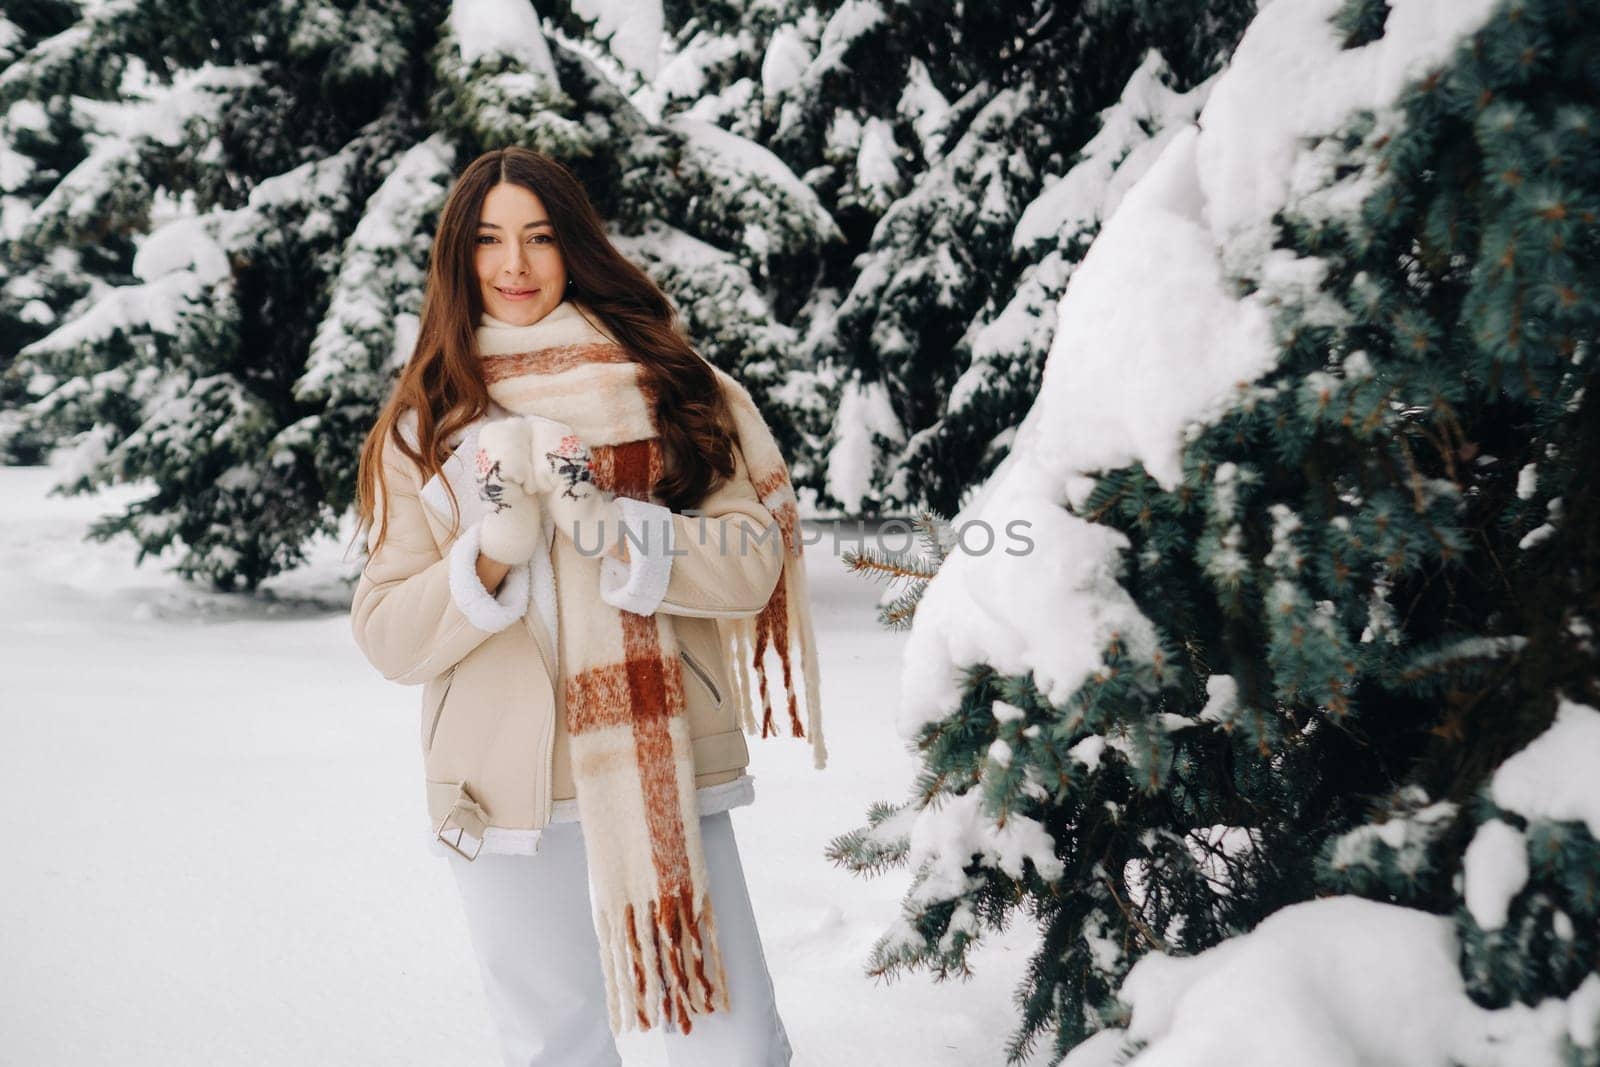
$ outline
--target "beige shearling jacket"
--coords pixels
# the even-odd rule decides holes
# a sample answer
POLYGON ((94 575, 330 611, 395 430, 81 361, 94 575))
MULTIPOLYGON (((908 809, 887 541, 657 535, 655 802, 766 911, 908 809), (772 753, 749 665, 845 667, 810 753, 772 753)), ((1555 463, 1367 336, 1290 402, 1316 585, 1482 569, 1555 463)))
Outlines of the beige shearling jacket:
MULTIPOLYGON (((453 529, 450 505, 437 475, 421 484, 417 467, 387 440, 382 455, 389 498, 380 489, 375 507, 388 510, 387 537, 376 553, 377 521, 367 535, 369 557, 355 588, 350 617, 355 641, 366 659, 388 680, 421 687, 420 729, 430 836, 471 858, 480 850, 532 853, 547 823, 578 817, 565 726, 553 577, 547 552, 512 568, 495 594, 485 589, 475 573, 483 510, 470 464, 480 427, 511 414, 498 406, 464 430, 443 467, 462 513, 453 529)), ((627 611, 667 614, 681 650, 698 797, 702 814, 752 800, 746 744, 715 619, 758 613, 781 577, 782 538, 760 535, 776 520, 751 489, 736 446, 738 469, 690 513, 671 512, 657 504, 630 501, 630 515, 654 518, 672 537, 651 537, 643 552, 631 541, 629 562, 608 558, 602 562, 602 599, 627 611)), ((415 412, 407 412, 400 429, 415 444, 415 412)), ((546 545, 554 530, 546 517, 546 545)))

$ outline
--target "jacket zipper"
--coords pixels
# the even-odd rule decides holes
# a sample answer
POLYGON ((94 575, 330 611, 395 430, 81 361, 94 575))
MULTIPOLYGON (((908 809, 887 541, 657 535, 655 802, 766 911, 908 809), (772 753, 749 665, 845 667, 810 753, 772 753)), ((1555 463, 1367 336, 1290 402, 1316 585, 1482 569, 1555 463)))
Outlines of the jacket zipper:
POLYGON ((431 750, 437 730, 442 719, 442 715, 449 690, 453 684, 453 679, 456 667, 452 666, 446 674, 446 683, 437 703, 429 730, 427 742, 427 751, 431 750))
MULTIPOLYGON (((539 839, 534 842, 534 850, 536 854, 542 842, 543 832, 550 824, 553 787, 553 758, 555 723, 553 716, 547 734, 545 747, 546 773, 543 780, 543 789, 540 800, 544 806, 539 818, 541 833, 539 839)), ((558 699, 553 702, 556 714, 565 714, 558 699)), ((553 681, 554 694, 559 699, 559 689, 554 687, 558 684, 553 681)))
MULTIPOLYGON (((536 812, 541 832, 533 847, 536 854, 542 844, 543 830, 548 828, 552 808, 551 796, 553 792, 553 766, 554 736, 556 725, 553 715, 545 739, 545 751, 546 772, 543 781, 543 789, 539 799, 542 807, 536 812)), ((552 640, 552 651, 557 663, 553 665, 546 662, 547 678, 552 688, 552 704, 555 715, 564 715, 560 681, 560 650, 552 640)))
POLYGON ((709 690, 714 699, 716 706, 721 707, 723 700, 722 696, 707 672, 684 650, 680 649, 679 654, 681 659, 709 690))

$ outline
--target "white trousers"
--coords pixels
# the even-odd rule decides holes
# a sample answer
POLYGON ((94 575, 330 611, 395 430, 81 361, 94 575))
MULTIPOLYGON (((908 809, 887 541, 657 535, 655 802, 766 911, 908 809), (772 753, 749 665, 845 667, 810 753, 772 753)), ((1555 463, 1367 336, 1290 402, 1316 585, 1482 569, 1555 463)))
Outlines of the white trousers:
MULTIPOLYGON (((506 1067, 621 1067, 622 1063, 610 1030, 601 963, 589 899, 585 851, 579 822, 548 825, 535 855, 483 853, 471 862, 451 851, 448 858, 463 902, 475 954, 506 1067)), ((778 1011, 730 819, 727 810, 701 817, 700 826, 719 943, 728 982, 730 1011, 691 1015, 692 1033, 660 1031, 671 1067, 788 1067, 793 1053, 778 1011)))

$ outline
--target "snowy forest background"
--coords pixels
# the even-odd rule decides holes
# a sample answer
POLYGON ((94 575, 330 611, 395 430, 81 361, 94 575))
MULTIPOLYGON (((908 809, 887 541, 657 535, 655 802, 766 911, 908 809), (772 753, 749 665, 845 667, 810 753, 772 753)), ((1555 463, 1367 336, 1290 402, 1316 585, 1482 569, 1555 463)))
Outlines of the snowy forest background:
MULTIPOLYGON (((809 520, 910 515, 1031 524, 1031 553, 978 552, 934 534, 920 563, 867 558, 910 579, 896 605, 915 614, 898 660, 897 728, 918 772, 856 830, 836 826, 830 857, 856 873, 910 872, 899 915, 873 944, 868 971, 968 975, 970 952, 1016 923, 1033 932, 1009 1030, 989 1035, 1008 1060, 1100 1064, 1600 1064, 1600 689, 1591 622, 1600 603, 1593 364, 1600 257, 1600 17, 1575 0, 1102 0, 1096 3, 698 2, 300 2, 242 6, 60 0, 9 6, 0 18, 0 456, 17 467, 52 461, 66 490, 148 487, 90 526, 217 590, 246 592, 297 567, 349 518, 358 445, 413 341, 431 230, 455 172, 484 148, 518 143, 562 158, 586 185, 623 249, 664 286, 702 353, 746 382, 785 447, 809 520)), ((851 715, 850 693, 834 689, 831 717, 851 715)))

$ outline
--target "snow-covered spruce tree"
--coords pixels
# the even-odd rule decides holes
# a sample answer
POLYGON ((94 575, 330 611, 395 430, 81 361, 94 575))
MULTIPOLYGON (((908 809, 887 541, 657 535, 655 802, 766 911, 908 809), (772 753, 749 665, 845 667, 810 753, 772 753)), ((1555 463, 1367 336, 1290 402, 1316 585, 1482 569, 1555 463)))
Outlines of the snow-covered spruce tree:
MULTIPOLYGON (((27 391, 19 376, 3 374, 21 348, 47 333, 65 310, 106 277, 126 279, 133 248, 122 234, 58 234, 46 247, 17 243, 29 215, 57 186, 59 180, 88 154, 91 96, 79 107, 62 90, 55 71, 68 61, 69 48, 57 36, 78 22, 78 8, 66 2, 41 2, 0 13, 0 461, 11 463, 39 462, 47 443, 41 435, 17 427, 13 409, 26 399, 27 391), (40 47, 54 39, 54 48, 40 47)), ((115 85, 79 83, 77 91, 102 96, 112 93, 115 85)))
POLYGON ((1120 99, 1097 116, 1098 130, 1078 151, 1066 175, 1048 178, 1045 188, 1024 210, 1010 237, 1010 255, 1018 273, 1003 301, 990 298, 955 346, 955 377, 935 424, 915 435, 911 444, 894 462, 909 472, 907 485, 920 486, 917 496, 953 507, 993 470, 1010 446, 1016 426, 1038 392, 1041 372, 1055 327, 1055 308, 1074 268, 1123 193, 1140 177, 1171 137, 1195 118, 1215 75, 1180 93, 1168 87, 1176 80, 1159 51, 1152 47, 1126 83, 1120 99))
POLYGON ((1043 1034, 1072 1067, 1121 1063, 1600 1063, 1600 671, 1592 630, 1600 601, 1600 516, 1591 482, 1600 454, 1594 345, 1600 320, 1600 81, 1594 64, 1600 24, 1565 0, 1281 0, 1262 9, 1212 89, 1196 126, 1179 132, 1108 219, 1064 292, 1042 392, 1001 466, 954 524, 1028 522, 1026 549, 951 553, 917 604, 902 677, 901 731, 924 764, 907 802, 873 806, 866 826, 835 839, 829 853, 855 870, 912 869, 903 915, 873 947, 871 973, 964 974, 984 932, 1025 913, 1042 935, 1021 989, 1009 1058, 1024 1060, 1043 1034))
POLYGON ((176 546, 175 570, 225 588, 248 586, 299 561, 311 535, 333 529, 338 511, 323 482, 314 447, 291 429, 311 412, 293 396, 346 238, 361 218, 363 205, 415 137, 413 37, 430 9, 304 4, 226 10, 147 2, 94 7, 77 25, 22 56, 61 92, 77 93, 80 83, 117 76, 119 98, 96 107, 97 129, 110 131, 29 216, 17 241, 25 247, 47 250, 55 241, 118 233, 137 242, 131 281, 90 291, 52 332, 21 350, 15 372, 45 391, 22 410, 24 421, 57 440, 76 439, 79 448, 63 490, 79 491, 120 480, 150 480, 155 492, 93 526, 92 536, 133 535, 143 557, 176 546))
POLYGON ((865 249, 833 283, 842 294, 830 329, 818 333, 817 355, 842 376, 822 489, 849 512, 925 505, 949 513, 1004 453, 1012 431, 1035 394, 1053 323, 1050 310, 1100 219, 1130 175, 1112 177, 1126 160, 1134 172, 1154 155, 1137 151, 1142 142, 1165 140, 1166 127, 1191 119, 1204 94, 1201 85, 1224 63, 1255 4, 1172 1, 1134 4, 842 5, 813 61, 776 97, 784 124, 772 140, 797 169, 815 165, 814 179, 847 232, 865 237, 865 249), (847 49, 857 58, 847 64, 829 55, 847 49), (806 112, 820 110, 827 122, 803 121, 806 112))

